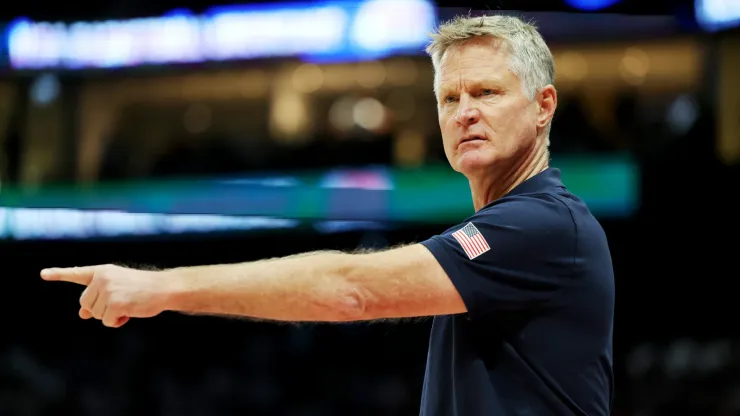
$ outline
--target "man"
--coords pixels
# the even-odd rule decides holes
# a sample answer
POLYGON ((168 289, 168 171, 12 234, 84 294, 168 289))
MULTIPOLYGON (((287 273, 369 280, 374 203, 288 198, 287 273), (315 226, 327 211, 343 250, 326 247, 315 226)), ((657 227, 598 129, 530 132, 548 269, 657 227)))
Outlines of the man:
POLYGON ((549 126, 557 105, 552 54, 534 27, 515 18, 499 16, 481 18, 458 18, 440 27, 428 49, 433 61, 440 128, 449 164, 468 178, 476 213, 460 224, 421 243, 372 253, 319 252, 243 264, 206 266, 158 271, 140 271, 110 265, 41 271, 44 279, 86 284, 81 300, 80 317, 100 319, 108 327, 120 327, 131 317, 152 317, 166 310, 195 313, 237 315, 272 320, 341 322, 434 315, 420 414, 427 416, 448 415, 609 415, 612 392, 612 334, 614 299, 614 280, 608 243, 601 227, 581 200, 566 190, 558 170, 548 167, 549 126))

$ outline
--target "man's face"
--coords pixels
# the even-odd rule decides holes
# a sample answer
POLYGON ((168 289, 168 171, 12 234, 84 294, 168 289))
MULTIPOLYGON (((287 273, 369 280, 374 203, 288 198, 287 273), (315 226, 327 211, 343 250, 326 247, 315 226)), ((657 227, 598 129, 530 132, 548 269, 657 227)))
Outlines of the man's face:
POLYGON ((504 45, 489 37, 480 37, 471 40, 461 46, 448 49, 442 57, 438 71, 438 112, 445 153, 453 169, 468 176, 499 167, 505 169, 522 157, 536 145, 539 106, 537 100, 531 101, 524 93, 519 77, 509 70, 508 61, 509 56, 504 45))

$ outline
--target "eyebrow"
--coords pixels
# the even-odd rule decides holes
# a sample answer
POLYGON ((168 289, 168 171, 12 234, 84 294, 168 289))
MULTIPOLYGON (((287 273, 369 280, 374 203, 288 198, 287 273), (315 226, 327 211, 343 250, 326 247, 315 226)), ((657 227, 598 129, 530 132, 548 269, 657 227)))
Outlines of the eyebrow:
MULTIPOLYGON (((500 80, 493 78, 477 78, 475 79, 471 79, 466 82, 469 89, 479 88, 482 86, 496 86, 500 88, 501 84, 500 80)), ((440 94, 448 94, 455 91, 458 91, 458 87, 459 83, 455 82, 456 83, 441 83, 438 90, 440 94)))

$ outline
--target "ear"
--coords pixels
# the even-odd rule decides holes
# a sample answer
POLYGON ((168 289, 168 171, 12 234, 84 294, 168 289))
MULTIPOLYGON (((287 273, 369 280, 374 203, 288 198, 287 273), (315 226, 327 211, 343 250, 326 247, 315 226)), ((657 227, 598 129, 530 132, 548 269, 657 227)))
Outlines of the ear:
POLYGON ((545 128, 553 117, 557 106, 557 92, 553 85, 548 85, 539 92, 537 99, 538 104, 537 123, 538 128, 545 128))

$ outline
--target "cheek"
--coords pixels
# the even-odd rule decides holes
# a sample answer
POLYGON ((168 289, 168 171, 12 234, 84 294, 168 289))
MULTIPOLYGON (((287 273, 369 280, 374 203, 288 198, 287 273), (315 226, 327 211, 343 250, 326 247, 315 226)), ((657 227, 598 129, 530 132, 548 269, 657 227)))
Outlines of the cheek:
POLYGON ((440 132, 442 136, 443 140, 443 144, 446 151, 451 146, 455 136, 455 128, 453 123, 450 123, 450 119, 444 115, 439 117, 439 122, 440 132))
POLYGON ((506 109, 492 114, 489 118, 489 122, 490 126, 495 132, 499 133, 503 136, 518 136, 520 132, 527 132, 531 130, 531 126, 536 128, 536 115, 525 106, 511 106, 506 109))
POLYGON ((537 111, 531 107, 525 108, 522 112, 524 116, 521 119, 521 128, 529 132, 534 131, 536 132, 537 128, 537 111))
POLYGON ((536 118, 531 116, 532 115, 529 112, 518 118, 516 125, 512 126, 512 132, 515 137, 517 147, 528 147, 532 141, 536 140, 537 132, 537 127, 536 118))

